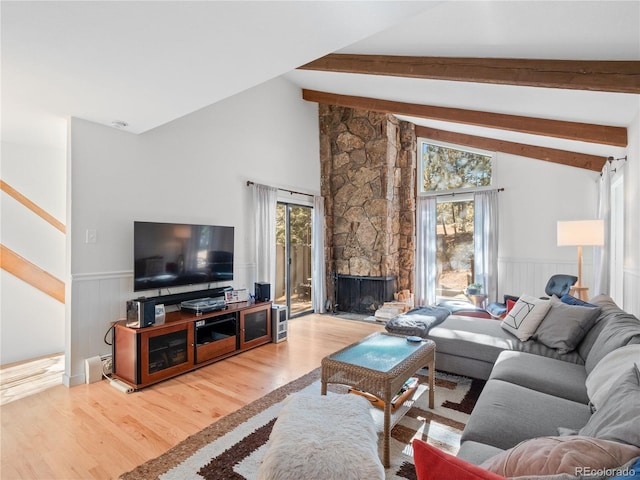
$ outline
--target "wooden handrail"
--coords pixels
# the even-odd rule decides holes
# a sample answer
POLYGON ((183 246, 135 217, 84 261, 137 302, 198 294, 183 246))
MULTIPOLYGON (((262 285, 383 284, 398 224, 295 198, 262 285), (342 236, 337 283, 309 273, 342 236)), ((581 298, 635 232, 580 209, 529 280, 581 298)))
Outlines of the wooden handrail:
POLYGON ((65 225, 43 209, 23 195, 12 187, 2 180, 0 180, 0 189, 12 197, 24 206, 49 223, 63 233, 66 233, 66 229, 65 225))
POLYGON ((64 304, 65 302, 65 283, 59 279, 22 257, 18 254, 4 245, 0 244, 0 268, 10 273, 35 288, 64 304))

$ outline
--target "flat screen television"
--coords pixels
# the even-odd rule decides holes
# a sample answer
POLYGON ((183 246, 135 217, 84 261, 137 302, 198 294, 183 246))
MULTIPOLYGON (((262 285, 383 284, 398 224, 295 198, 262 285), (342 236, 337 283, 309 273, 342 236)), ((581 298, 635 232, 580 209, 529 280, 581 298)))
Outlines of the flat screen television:
POLYGON ((186 285, 233 280, 234 242, 234 227, 223 226, 146 222, 134 221, 134 291, 157 289, 186 285))

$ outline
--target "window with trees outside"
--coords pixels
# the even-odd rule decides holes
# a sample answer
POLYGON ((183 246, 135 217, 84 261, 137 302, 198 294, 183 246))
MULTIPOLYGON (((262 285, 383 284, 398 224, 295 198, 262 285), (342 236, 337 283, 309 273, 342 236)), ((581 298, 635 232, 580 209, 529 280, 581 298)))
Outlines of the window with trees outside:
MULTIPOLYGON (((493 157, 493 153, 475 150, 468 150, 450 145, 436 143, 424 140, 420 144, 420 175, 419 190, 422 195, 438 195, 436 211, 437 215, 436 241, 437 255, 436 298, 463 298, 467 288, 474 283, 474 209, 473 192, 491 186, 493 157)), ((481 290, 481 285, 472 285, 481 290)))

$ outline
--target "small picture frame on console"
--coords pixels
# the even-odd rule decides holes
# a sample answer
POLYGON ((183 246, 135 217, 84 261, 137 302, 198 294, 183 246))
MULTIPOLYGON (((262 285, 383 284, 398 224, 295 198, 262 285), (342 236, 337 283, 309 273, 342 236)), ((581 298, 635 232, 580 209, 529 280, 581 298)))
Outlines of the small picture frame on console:
POLYGON ((239 289, 237 290, 225 291, 225 303, 232 303, 245 302, 249 300, 249 297, 247 289, 239 289))

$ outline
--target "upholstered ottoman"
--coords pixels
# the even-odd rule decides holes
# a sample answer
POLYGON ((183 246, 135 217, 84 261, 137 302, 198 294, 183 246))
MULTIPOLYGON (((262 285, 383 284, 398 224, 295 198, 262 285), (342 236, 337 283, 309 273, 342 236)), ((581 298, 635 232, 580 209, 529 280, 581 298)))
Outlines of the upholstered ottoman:
POLYGON ((264 457, 258 473, 258 480, 355 480, 384 479, 385 472, 378 455, 377 436, 374 420, 370 412, 370 402, 361 396, 347 394, 321 395, 313 395, 297 393, 290 396, 285 403, 272 430, 264 457))

